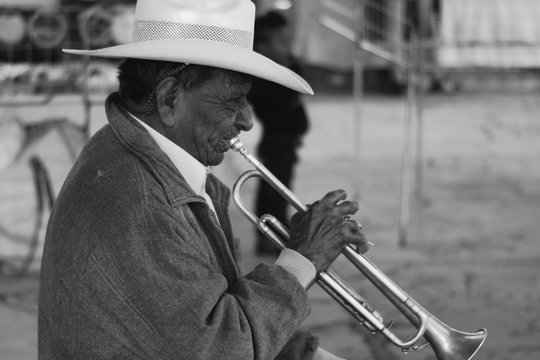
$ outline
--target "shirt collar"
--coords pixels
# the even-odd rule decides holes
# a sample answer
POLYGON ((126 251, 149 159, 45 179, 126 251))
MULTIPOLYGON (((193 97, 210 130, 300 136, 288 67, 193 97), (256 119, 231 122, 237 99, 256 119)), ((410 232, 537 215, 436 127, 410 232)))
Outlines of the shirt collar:
POLYGON ((132 114, 129 114, 137 121, 148 131, 150 135, 156 142, 159 148, 167 155, 178 170, 184 177, 189 186, 190 186, 197 195, 204 195, 206 192, 205 188, 207 175, 210 173, 210 169, 202 164, 183 149, 174 143, 151 127, 136 117, 132 114))

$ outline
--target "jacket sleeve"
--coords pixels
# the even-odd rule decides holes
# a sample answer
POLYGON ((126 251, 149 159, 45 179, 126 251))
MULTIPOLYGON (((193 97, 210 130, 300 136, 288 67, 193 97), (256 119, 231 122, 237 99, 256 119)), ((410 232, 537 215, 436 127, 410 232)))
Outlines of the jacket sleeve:
POLYGON ((318 337, 305 330, 300 330, 295 332, 278 355, 275 360, 312 360, 318 348, 319 342, 318 337))
MULTIPOLYGON (((262 264, 246 275, 231 283, 226 280, 213 253, 204 245, 208 240, 201 237, 190 223, 193 219, 187 218, 180 212, 173 217, 167 212, 152 207, 142 216, 126 219, 125 227, 111 227, 106 240, 95 248, 92 258, 93 266, 99 270, 92 273, 101 279, 93 282, 101 287, 93 289, 109 309, 98 310, 105 313, 103 321, 117 325, 121 331, 122 341, 135 343, 134 348, 145 358, 154 359, 274 359, 310 311, 306 292, 293 276, 279 266, 262 264)), ((300 347, 307 346, 305 340, 300 347)))

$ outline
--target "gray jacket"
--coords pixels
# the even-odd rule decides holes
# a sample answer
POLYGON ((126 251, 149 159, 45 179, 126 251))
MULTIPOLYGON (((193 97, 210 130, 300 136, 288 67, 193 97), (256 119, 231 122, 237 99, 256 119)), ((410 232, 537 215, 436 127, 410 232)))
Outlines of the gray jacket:
MULTIPOLYGON (((145 130, 130 117, 121 105, 117 93, 108 98, 106 107, 109 124, 99 131, 87 144, 69 175, 54 205, 47 231, 41 271, 38 326, 39 360, 87 359, 273 359, 291 337, 310 310, 306 292, 292 275, 277 265, 260 265, 246 276, 241 276, 238 267, 237 244, 234 239, 228 214, 229 190, 216 178, 210 175, 207 182, 207 191, 214 201, 219 224, 203 198, 193 193, 182 176, 145 130)), ((310 335, 290 343, 309 360, 316 345, 310 335)))

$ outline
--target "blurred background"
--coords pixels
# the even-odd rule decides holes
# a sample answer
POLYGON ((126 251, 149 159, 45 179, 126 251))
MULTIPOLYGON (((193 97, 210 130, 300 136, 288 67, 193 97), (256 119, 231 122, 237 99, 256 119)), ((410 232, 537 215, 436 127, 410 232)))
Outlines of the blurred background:
MULTIPOLYGON (((332 189, 343 188, 361 205, 356 217, 373 246, 367 256, 427 310, 448 325, 465 332, 487 327, 489 337, 474 359, 535 359, 540 357, 540 146, 540 1, 529 0, 257 0, 257 15, 277 10, 294 25, 292 52, 316 95, 302 98, 310 121, 295 170, 292 188, 307 204, 332 189)), ((73 57, 61 52, 62 48, 99 48, 129 42, 134 20, 134 0, 0 0, 0 360, 37 359, 37 306, 39 267, 48 213, 69 170, 88 138, 107 122, 102 105, 107 95, 116 90, 116 61, 73 57)), ((372 335, 316 285, 309 292, 313 310, 305 325, 320 336, 323 347, 347 359, 435 359, 432 348, 405 354, 379 336, 372 335)), ((394 320, 393 331, 405 338, 414 333, 409 323, 346 259, 339 257, 333 267, 388 320, 394 320)), ((231 212, 237 236, 241 239, 245 271, 270 258, 254 252, 254 227, 231 205, 231 212)), ((235 154, 228 154, 225 163, 213 170, 229 187, 248 166, 235 154)), ((255 150, 263 130, 257 121, 253 130, 242 138, 247 147, 255 150)), ((249 184, 245 195, 247 203, 254 202, 255 184, 249 184)))

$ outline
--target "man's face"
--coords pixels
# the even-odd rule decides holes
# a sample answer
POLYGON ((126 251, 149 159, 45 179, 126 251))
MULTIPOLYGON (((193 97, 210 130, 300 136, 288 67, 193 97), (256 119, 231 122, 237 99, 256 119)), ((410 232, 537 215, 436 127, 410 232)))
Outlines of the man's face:
POLYGON ((251 81, 247 76, 237 73, 223 70, 219 70, 216 75, 201 86, 187 90, 180 90, 175 100, 175 126, 167 129, 167 137, 185 150, 205 166, 214 166, 220 164, 224 158, 224 154, 230 147, 229 140, 238 135, 242 131, 249 131, 254 124, 245 98, 251 87, 251 81))

